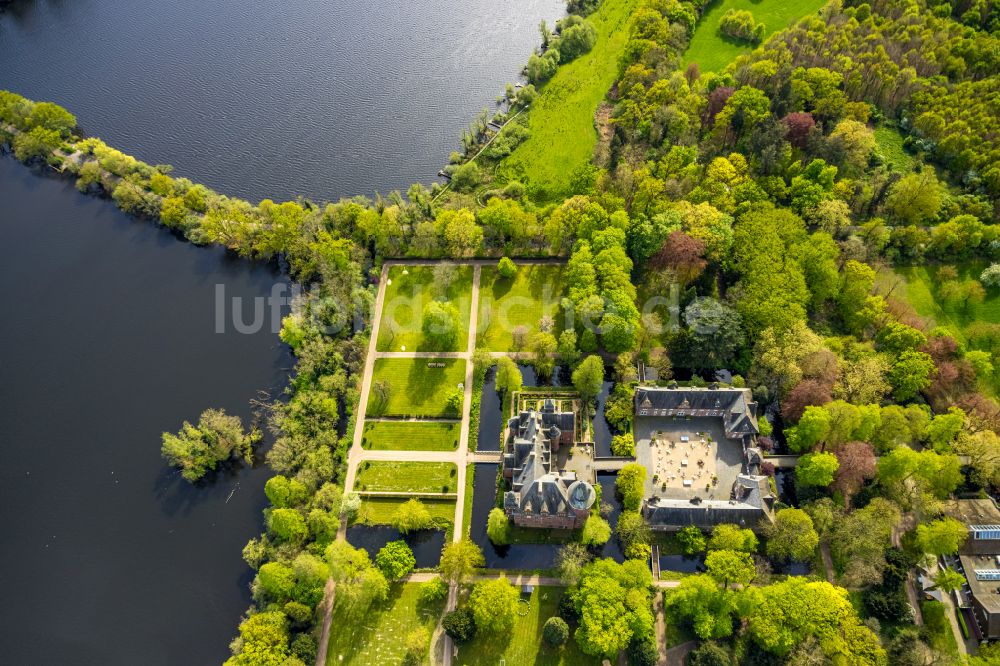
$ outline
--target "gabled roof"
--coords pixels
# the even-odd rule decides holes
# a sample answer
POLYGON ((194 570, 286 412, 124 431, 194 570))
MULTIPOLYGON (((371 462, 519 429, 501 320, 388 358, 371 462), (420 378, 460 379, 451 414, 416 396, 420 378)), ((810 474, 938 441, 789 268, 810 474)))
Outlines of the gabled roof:
POLYGON ((636 408, 638 412, 659 410, 672 411, 680 410, 693 413, 704 412, 717 413, 723 420, 727 433, 752 436, 760 433, 757 421, 757 403, 752 401, 752 395, 749 389, 728 388, 692 388, 640 387, 636 390, 635 401, 636 408))

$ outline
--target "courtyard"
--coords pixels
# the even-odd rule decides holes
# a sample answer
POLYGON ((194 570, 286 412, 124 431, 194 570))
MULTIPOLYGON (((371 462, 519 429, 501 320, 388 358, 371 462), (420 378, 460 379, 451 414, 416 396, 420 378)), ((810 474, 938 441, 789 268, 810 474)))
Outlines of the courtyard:
POLYGON ((694 497, 722 500, 729 499, 733 485, 742 468, 743 446, 741 442, 726 438, 720 419, 713 417, 638 417, 635 424, 636 460, 648 470, 644 497, 654 496, 672 499, 689 499, 694 497))

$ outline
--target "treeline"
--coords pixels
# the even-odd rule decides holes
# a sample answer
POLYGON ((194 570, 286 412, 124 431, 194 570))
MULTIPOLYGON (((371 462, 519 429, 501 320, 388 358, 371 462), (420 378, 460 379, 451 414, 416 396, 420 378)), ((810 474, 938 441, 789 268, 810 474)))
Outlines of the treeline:
POLYGON ((592 24, 581 16, 572 13, 557 22, 555 33, 551 32, 543 20, 540 27, 542 42, 540 51, 532 54, 525 69, 525 73, 529 81, 534 84, 543 83, 554 75, 560 63, 565 64, 590 51, 593 47, 597 38, 596 30, 592 24))

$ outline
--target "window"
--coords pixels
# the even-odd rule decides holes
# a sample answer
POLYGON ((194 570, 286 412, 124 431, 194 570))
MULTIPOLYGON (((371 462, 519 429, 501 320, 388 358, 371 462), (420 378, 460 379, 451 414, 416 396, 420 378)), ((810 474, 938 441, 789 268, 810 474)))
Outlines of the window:
POLYGON ((1000 569, 978 569, 974 570, 975 576, 978 581, 1000 581, 1000 569))
POLYGON ((974 540, 1000 540, 1000 525, 972 525, 968 528, 972 531, 974 540))

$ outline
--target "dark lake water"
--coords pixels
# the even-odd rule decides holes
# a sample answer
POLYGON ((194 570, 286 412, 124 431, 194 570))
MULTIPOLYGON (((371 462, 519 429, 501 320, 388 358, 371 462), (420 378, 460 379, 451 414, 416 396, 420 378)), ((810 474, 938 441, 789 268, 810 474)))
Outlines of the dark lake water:
POLYGON ((279 276, 269 267, 232 259, 220 251, 192 246, 149 224, 126 217, 109 202, 79 195, 70 182, 37 175, 8 157, 0 155, 0 277, 5 289, 5 311, 0 319, 0 523, 5 527, 0 562, 5 602, 0 613, 0 643, 6 664, 136 665, 217 664, 225 659, 242 611, 248 606, 251 571, 240 558, 243 544, 261 531, 266 468, 233 470, 203 487, 191 487, 161 461, 159 435, 197 417, 205 407, 222 407, 250 422, 249 402, 261 389, 279 395, 293 360, 268 327, 256 334, 215 333, 215 288, 222 283, 230 296, 243 296, 249 315, 251 298, 268 295, 279 276))
POLYGON ((252 199, 290 199, 300 195, 319 200, 402 189, 414 182, 429 183, 459 144, 460 133, 483 107, 493 108, 506 83, 513 82, 540 38, 536 27, 543 18, 551 24, 566 10, 563 0, 498 0, 349 2, 344 0, 219 0, 211 3, 198 0, 15 0, 0 18, 0 86, 38 100, 54 101, 72 110, 85 131, 147 162, 174 164, 177 173, 227 193, 252 199))
POLYGON ((403 535, 394 527, 383 525, 355 525, 347 529, 346 539, 349 543, 358 548, 364 548, 373 560, 379 551, 390 542, 398 540, 403 540, 409 545, 414 555, 416 568, 430 568, 438 566, 445 541, 445 532, 441 530, 422 530, 403 535))

